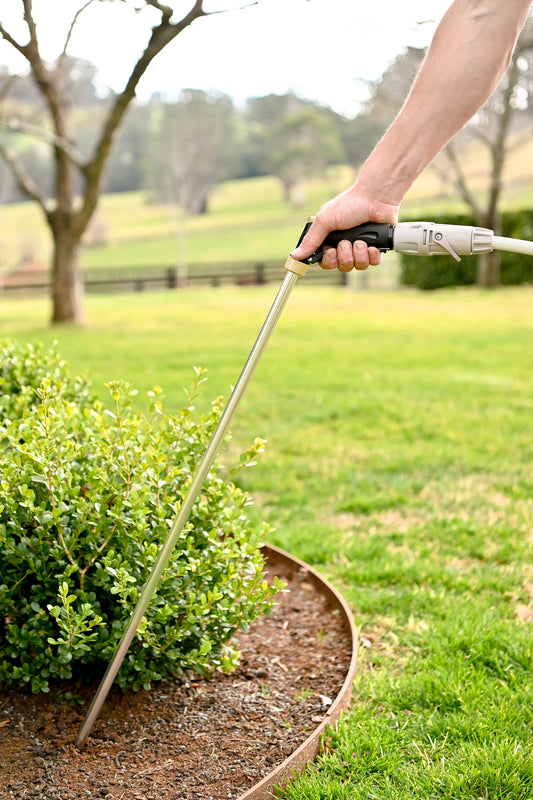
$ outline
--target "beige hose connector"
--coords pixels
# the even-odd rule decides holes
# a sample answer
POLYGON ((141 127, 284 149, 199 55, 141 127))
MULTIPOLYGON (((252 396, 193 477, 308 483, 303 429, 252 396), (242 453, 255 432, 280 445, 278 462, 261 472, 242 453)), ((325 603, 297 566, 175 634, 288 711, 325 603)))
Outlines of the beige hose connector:
MULTIPOLYGON (((285 269, 299 276, 305 276, 309 266, 310 265, 305 263, 295 260, 290 255, 285 264, 285 269)), ((311 223, 314 221, 315 217, 313 216, 308 216, 306 222, 307 224, 301 236, 300 241, 309 228, 311 223)))
POLYGON ((284 266, 286 270, 291 272, 299 276, 304 276, 308 270, 309 264, 296 260, 289 256, 284 266))

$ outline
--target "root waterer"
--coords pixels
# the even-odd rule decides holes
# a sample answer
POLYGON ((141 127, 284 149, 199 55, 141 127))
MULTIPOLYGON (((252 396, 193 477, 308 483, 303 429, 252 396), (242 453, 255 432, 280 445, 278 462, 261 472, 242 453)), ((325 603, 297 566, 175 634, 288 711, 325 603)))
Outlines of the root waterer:
MULTIPOLYGON (((464 226, 446 225, 424 222, 414 222, 395 225, 369 223, 344 231, 335 231, 330 233, 319 250, 302 262, 289 257, 285 265, 286 274, 271 308, 199 465, 166 540, 162 546, 151 573, 143 588, 133 613, 125 629, 116 651, 107 668, 80 729, 76 742, 78 748, 83 747, 91 731, 160 580, 216 456, 225 438, 232 420, 260 358, 287 302, 292 289, 299 277, 305 275, 309 265, 320 261, 326 246, 335 246, 342 240, 355 241, 362 240, 384 252, 392 249, 402 253, 426 255, 448 254, 460 261, 460 255, 469 255, 500 250, 533 255, 533 242, 496 237, 489 229, 464 226)), ((300 242, 311 225, 311 219, 300 236, 300 242)))
POLYGON ((76 743, 77 747, 83 747, 90 733, 143 617, 156 590, 161 576, 169 561, 172 553, 220 447, 225 438, 232 420, 254 371, 284 308, 294 285, 299 277, 305 275, 309 264, 293 260, 290 256, 285 264, 286 274, 272 306, 219 421, 218 425, 210 441, 179 510, 178 514, 160 551, 151 573, 143 588, 135 609, 97 691, 80 729, 76 743))

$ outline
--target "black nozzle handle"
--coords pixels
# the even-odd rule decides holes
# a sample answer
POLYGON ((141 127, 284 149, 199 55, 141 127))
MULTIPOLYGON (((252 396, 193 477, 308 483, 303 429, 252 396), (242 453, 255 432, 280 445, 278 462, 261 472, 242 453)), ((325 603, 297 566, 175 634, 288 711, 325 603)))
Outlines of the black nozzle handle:
MULTIPOLYGON (((395 226, 387 223, 366 223, 346 230, 338 230, 330 232, 320 247, 310 256, 302 261, 308 264, 312 264, 321 260, 324 254, 324 250, 326 246, 337 247, 340 242, 345 240, 353 243, 356 241, 363 241, 369 246, 375 247, 382 252, 386 252, 393 249, 394 241, 393 243, 395 226)), ((299 245, 311 226, 312 222, 308 222, 305 227, 300 237, 298 244, 299 245)))

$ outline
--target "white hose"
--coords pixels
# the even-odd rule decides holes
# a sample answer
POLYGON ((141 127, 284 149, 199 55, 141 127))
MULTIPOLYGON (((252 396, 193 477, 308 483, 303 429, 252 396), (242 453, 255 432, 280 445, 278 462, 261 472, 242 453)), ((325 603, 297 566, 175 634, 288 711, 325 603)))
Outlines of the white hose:
POLYGON ((493 236, 492 243, 493 250, 498 250, 529 255, 533 255, 533 242, 511 238, 497 236, 493 236))

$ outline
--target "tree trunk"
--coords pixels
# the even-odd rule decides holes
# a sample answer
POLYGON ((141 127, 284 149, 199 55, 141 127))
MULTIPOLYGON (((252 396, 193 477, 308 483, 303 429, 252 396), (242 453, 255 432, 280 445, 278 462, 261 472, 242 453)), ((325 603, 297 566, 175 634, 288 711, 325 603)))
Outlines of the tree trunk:
POLYGON ((292 203, 295 208, 304 208, 306 201, 306 184, 304 179, 302 179, 297 181, 293 184, 291 196, 292 203))
POLYGON ((70 322, 79 323, 84 322, 83 297, 83 282, 78 259, 79 241, 73 238, 70 230, 55 230, 54 235, 53 272, 53 284, 52 288, 53 308, 52 323, 70 322))
POLYGON ((500 253, 495 251, 478 255, 477 274, 477 278, 476 282, 478 286, 485 288, 493 288, 500 285, 500 253))
MULTIPOLYGON (((492 288, 500 286, 501 282, 501 255, 497 250, 489 253, 480 254, 477 258, 476 284, 483 288, 492 288)), ((479 219, 477 223, 480 227, 487 228, 494 231, 495 235, 501 235, 501 217, 497 210, 497 203, 495 202, 484 216, 479 219)))

